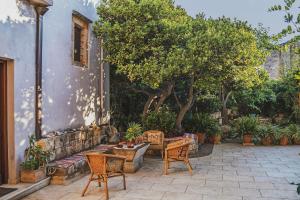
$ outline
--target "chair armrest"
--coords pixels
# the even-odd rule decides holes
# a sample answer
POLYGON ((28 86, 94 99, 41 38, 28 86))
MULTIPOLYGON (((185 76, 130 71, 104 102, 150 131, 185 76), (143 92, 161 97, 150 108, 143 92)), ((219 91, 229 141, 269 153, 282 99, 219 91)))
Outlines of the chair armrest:
POLYGON ((168 150, 166 151, 175 149, 189 145, 191 144, 189 143, 183 143, 183 144, 171 146, 166 148, 165 150, 168 150))
POLYGON ((114 158, 119 159, 126 160, 126 158, 127 157, 118 155, 108 154, 103 154, 108 158, 114 158))

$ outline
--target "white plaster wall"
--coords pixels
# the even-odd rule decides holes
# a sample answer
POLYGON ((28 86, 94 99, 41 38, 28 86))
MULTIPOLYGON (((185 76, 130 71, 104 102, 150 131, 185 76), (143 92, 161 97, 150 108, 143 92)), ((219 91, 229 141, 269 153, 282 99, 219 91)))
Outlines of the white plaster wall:
MULTIPOLYGON (((99 92, 100 65, 98 53, 98 41, 93 37, 92 30, 92 24, 90 25, 89 66, 86 70, 72 65, 72 11, 75 10, 92 20, 97 19, 96 8, 98 0, 54 0, 53 5, 44 16, 43 43, 43 76, 42 80, 43 86, 43 133, 47 132, 62 129, 79 127, 83 125, 87 125, 98 119, 100 111, 99 108, 100 103, 99 92)), ((34 9, 23 0, 0 0, 0 57, 13 59, 15 72, 14 80, 15 86, 15 100, 14 104, 15 114, 15 121, 16 161, 18 165, 23 159, 24 151, 28 144, 28 135, 34 133, 35 122, 34 121, 34 97, 35 75, 35 14, 34 9)), ((106 102, 103 104, 108 107, 109 94, 106 93, 106 102)), ((105 67, 106 78, 108 78, 109 68, 105 67)), ((109 84, 109 79, 104 82, 109 84)), ((108 89, 108 85, 104 86, 108 89)))

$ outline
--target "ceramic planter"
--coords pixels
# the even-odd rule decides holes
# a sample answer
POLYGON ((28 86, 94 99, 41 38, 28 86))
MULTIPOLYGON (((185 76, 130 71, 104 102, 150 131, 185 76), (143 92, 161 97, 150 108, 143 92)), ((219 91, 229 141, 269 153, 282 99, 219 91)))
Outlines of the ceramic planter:
POLYGON ((127 148, 134 148, 134 142, 132 141, 129 142, 128 140, 127 144, 127 148))
POLYGON ((39 168, 41 169, 33 170, 23 170, 22 168, 21 173, 21 182, 26 183, 36 183, 46 178, 45 168, 39 168))
POLYGON ((210 143, 215 144, 221 144, 221 135, 213 135, 212 137, 211 135, 209 139, 210 143))
POLYGON ((204 143, 206 138, 206 134, 204 133, 196 133, 196 134, 198 138, 198 144, 203 144, 204 143))
POLYGON ((269 135, 268 137, 262 138, 261 141, 263 145, 268 146, 272 144, 272 142, 273 142, 271 137, 269 135))
POLYGON ((248 134, 244 134, 246 135, 243 135, 243 143, 246 144, 251 144, 252 142, 252 135, 248 134))
POLYGON ((282 136, 280 139, 280 144, 281 146, 285 146, 289 144, 289 138, 286 136, 282 136))

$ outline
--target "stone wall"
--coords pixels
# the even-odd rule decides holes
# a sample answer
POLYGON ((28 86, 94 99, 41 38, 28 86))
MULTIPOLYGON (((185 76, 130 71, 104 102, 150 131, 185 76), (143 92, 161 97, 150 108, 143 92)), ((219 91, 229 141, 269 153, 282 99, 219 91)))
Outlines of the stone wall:
POLYGON ((297 64, 299 65, 300 58, 299 55, 295 54, 293 45, 286 51, 276 51, 272 52, 270 56, 268 57, 266 63, 265 61, 264 67, 268 72, 271 78, 273 79, 277 79, 281 77, 282 75, 286 73, 286 71, 292 67, 296 66, 297 64))

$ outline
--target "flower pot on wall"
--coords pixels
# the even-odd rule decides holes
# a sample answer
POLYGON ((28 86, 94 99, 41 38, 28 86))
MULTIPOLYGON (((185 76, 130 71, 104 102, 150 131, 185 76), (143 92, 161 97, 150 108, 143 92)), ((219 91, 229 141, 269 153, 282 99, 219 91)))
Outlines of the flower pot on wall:
POLYGON ((196 134, 198 138, 198 144, 203 144, 204 143, 206 138, 206 134, 204 133, 196 133, 196 134))
POLYGON ((289 144, 289 138, 286 136, 282 136, 280 139, 280 144, 281 146, 285 146, 289 144))
POLYGON ((41 169, 33 170, 23 170, 22 168, 21 173, 21 182, 26 183, 36 183, 46 178, 45 168, 39 168, 41 169))

